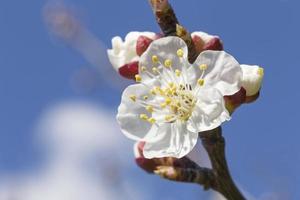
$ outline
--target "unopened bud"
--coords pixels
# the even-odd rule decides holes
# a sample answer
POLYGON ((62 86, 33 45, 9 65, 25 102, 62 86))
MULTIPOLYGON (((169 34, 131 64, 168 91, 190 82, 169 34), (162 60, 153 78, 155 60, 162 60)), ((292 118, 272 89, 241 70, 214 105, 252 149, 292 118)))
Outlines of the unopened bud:
POLYGON ((192 38, 194 44, 196 49, 197 53, 199 53, 203 51, 203 48, 205 44, 203 40, 201 39, 202 38, 196 35, 195 34, 192 38))
POLYGON ((144 36, 139 36, 137 40, 136 48, 136 52, 138 56, 141 56, 147 49, 150 44, 153 40, 148 37, 144 36))
POLYGON ((223 44, 220 38, 216 37, 212 39, 209 42, 204 45, 203 50, 211 50, 222 51, 223 49, 223 44))
POLYGON ((258 93, 261 87, 264 75, 264 73, 263 68, 253 65, 254 66, 248 65, 241 65, 241 68, 243 72, 242 88, 243 87, 245 88, 247 97, 254 96, 258 93))
POLYGON ((238 92, 232 95, 228 96, 224 96, 225 104, 226 108, 229 112, 231 114, 233 113, 235 109, 239 107, 241 104, 245 103, 246 99, 246 90, 242 87, 238 92))
POLYGON ((153 173, 157 166, 154 159, 146 159, 143 155, 143 148, 145 144, 144 142, 136 142, 134 146, 134 150, 135 160, 138 166, 140 167, 144 170, 149 173, 153 173))
POLYGON ((126 64, 119 68, 119 74, 124 77, 128 79, 134 79, 135 81, 135 75, 139 74, 138 73, 138 62, 136 61, 137 62, 133 62, 126 64))
POLYGON ((134 146, 134 150, 135 160, 138 166, 149 173, 154 173, 158 166, 166 166, 183 168, 196 169, 199 167, 198 165, 187 157, 184 157, 179 159, 172 157, 157 158, 149 159, 145 158, 143 154, 143 150, 144 148, 145 142, 136 142, 134 146))

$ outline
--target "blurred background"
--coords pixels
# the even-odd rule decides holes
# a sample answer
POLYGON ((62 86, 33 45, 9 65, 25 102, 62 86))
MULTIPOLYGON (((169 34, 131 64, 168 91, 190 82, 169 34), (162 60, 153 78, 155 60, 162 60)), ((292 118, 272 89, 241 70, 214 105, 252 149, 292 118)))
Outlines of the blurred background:
MULTIPOLYGON (((210 192, 205 192, 197 185, 170 182, 145 173, 135 165, 132 148, 133 142, 121 134, 115 120, 115 116, 122 91, 131 81, 124 80, 112 69, 106 54, 106 49, 111 48, 111 37, 118 35, 124 38, 129 31, 147 31, 160 32, 147 0, 116 1, 76 0, 55 1, 39 0, 24 1, 8 0, 0 0, 0 193, 0 200, 173 200, 220 199, 210 192)), ((230 123, 226 123, 223 130, 227 143, 227 156, 233 177, 249 198, 263 200, 300 200, 300 159, 299 146, 300 134, 298 126, 300 109, 299 79, 300 14, 298 10, 300 3, 295 0, 254 0, 250 1, 230 0, 226 1, 210 0, 192 0, 180 1, 170 0, 180 21, 190 32, 203 31, 220 36, 224 42, 226 51, 235 56, 240 63, 257 64, 265 68, 265 76, 263 88, 259 100, 253 104, 243 106, 235 113, 230 123)))

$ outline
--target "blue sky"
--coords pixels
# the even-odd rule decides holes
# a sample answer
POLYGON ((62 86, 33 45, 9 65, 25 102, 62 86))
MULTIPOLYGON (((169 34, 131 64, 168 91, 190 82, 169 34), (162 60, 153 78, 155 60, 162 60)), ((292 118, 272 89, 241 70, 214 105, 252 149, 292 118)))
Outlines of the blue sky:
MULTIPOLYGON (((240 63, 260 65, 265 68, 265 77, 260 99, 253 104, 243 106, 233 115, 233 119, 224 125, 224 133, 227 143, 227 157, 234 178, 247 191, 257 197, 265 193, 275 193, 283 199, 300 199, 300 193, 297 188, 300 184, 299 171, 300 165, 299 142, 300 136, 298 132, 300 95, 299 90, 299 62, 300 31, 299 24, 300 14, 298 10, 300 3, 295 0, 259 0, 245 1, 237 0, 219 1, 215 0, 205 1, 196 0, 176 1, 171 1, 181 23, 191 31, 203 31, 220 36, 224 42, 225 49, 234 56, 240 63)), ((43 18, 43 9, 47 1, 39 0, 24 1, 8 0, 0 0, 0 162, 0 175, 15 174, 34 168, 43 160, 43 156, 34 143, 33 137, 34 127, 42 112, 48 107, 60 101, 72 99, 89 101, 106 107, 115 113, 123 86, 113 89, 108 82, 98 78, 99 70, 90 65, 78 52, 49 33, 43 18), (96 86, 91 92, 78 92, 73 89, 69 79, 80 69, 87 70, 95 78, 96 86)), ((147 1, 136 0, 124 1, 69 0, 64 3, 72 7, 86 26, 107 48, 111 47, 111 38, 116 35, 124 36, 130 31, 159 31, 147 1)), ((163 197, 182 199, 187 195, 191 199, 198 199, 197 195, 207 197, 197 186, 168 182, 143 173, 132 163, 132 167, 128 170, 136 184, 140 179, 152 191, 156 199, 164 199, 163 197)), ((111 68, 104 57, 102 71, 111 68)), ((112 81, 119 81, 116 73, 112 81)), ((120 138, 124 136, 118 133, 120 138)))

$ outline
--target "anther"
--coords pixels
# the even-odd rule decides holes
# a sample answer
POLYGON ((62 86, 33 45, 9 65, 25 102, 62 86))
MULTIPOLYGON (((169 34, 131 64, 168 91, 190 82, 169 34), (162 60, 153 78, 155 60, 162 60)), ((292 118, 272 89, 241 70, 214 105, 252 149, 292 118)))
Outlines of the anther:
POLYGON ((173 82, 171 82, 167 84, 170 86, 168 87, 173 88, 175 86, 173 82))
POLYGON ((140 119, 147 121, 149 118, 146 114, 140 114, 140 119))
POLYGON ((153 108, 153 106, 149 105, 147 107, 146 105, 146 110, 151 113, 154 111, 153 108))
POLYGON ((164 95, 164 91, 158 86, 156 86, 155 89, 155 91, 162 95, 164 95))
POLYGON ((204 84, 204 79, 198 79, 197 83, 201 86, 205 85, 204 84))
POLYGON ((162 103, 160 104, 161 108, 166 108, 167 105, 165 101, 164 103, 162 103))
POLYGON ((142 72, 145 72, 146 71, 146 67, 144 66, 143 66, 140 68, 142 72))
POLYGON ((144 100, 148 100, 148 96, 146 95, 144 96, 143 97, 144 100))
POLYGON ((165 99, 165 102, 168 106, 172 101, 172 99, 168 97, 165 99))
POLYGON ((155 88, 153 89, 151 89, 150 92, 152 95, 156 95, 156 91, 155 88))
POLYGON ((170 67, 172 66, 172 61, 170 59, 166 59, 164 63, 165 67, 169 68, 170 67))
POLYGON ((263 76, 264 74, 264 69, 260 67, 259 66, 257 73, 259 74, 257 75, 263 76))
POLYGON ((152 68, 153 73, 158 73, 158 69, 155 67, 152 68))
POLYGON ((136 96, 134 95, 130 95, 130 99, 134 102, 136 101, 136 96))
POLYGON ((178 49, 177 52, 177 56, 179 57, 183 57, 184 53, 182 49, 178 49))
POLYGON ((205 64, 201 64, 199 67, 200 70, 205 70, 209 67, 205 64))
POLYGON ((135 75, 136 82, 141 82, 142 79, 141 76, 137 74, 138 75, 135 75))
POLYGON ((149 118, 148 121, 149 123, 153 124, 157 121, 153 118, 149 118))
POLYGON ((181 71, 177 69, 175 71, 176 76, 179 77, 181 75, 181 71))
POLYGON ((166 115, 165 118, 166 121, 169 121, 174 118, 173 117, 172 115, 166 115))
POLYGON ((152 62, 154 63, 158 63, 159 61, 158 57, 155 55, 153 55, 152 58, 152 62))

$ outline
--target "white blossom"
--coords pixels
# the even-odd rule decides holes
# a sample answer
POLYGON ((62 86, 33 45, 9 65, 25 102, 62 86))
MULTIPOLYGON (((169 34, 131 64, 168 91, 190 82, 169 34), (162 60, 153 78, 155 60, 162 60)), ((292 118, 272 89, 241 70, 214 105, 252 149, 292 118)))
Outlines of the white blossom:
POLYGON ((190 64, 187 57, 188 53, 187 47, 184 41, 177 37, 166 37, 154 41, 140 58, 139 73, 135 76, 138 83, 127 87, 123 93, 121 103, 118 109, 117 119, 124 134, 131 139, 139 141, 145 141, 144 151, 143 153, 146 158, 161 157, 165 157, 170 156, 179 158, 184 156, 190 152, 196 144, 199 132, 210 130, 219 126, 225 121, 230 119, 229 114, 225 107, 223 96, 233 94, 240 90, 241 86, 242 72, 240 65, 232 56, 223 51, 205 51, 201 53, 193 64, 190 64))
POLYGON ((256 95, 259 91, 260 90, 264 74, 264 72, 263 68, 260 67, 255 65, 241 65, 241 66, 243 73, 242 86, 246 91, 246 96, 251 96, 256 95))
POLYGON ((126 36, 124 42, 121 37, 117 36, 112 39, 112 49, 107 50, 108 56, 108 57, 111 63, 115 70, 117 70, 124 65, 130 63, 130 62, 139 61, 139 56, 137 55, 136 48, 137 41, 140 35, 141 36, 145 36, 151 39, 155 38, 156 34, 151 32, 129 32, 126 36))

